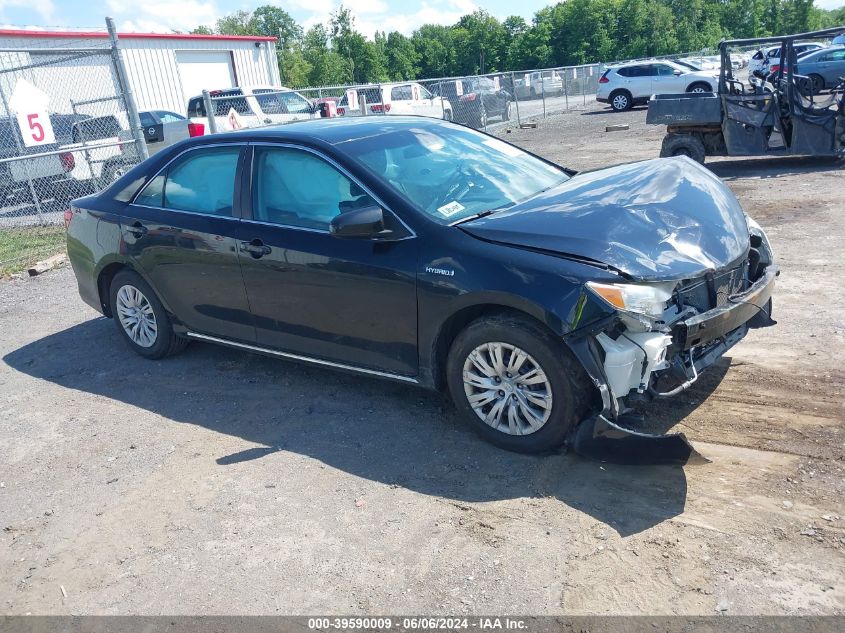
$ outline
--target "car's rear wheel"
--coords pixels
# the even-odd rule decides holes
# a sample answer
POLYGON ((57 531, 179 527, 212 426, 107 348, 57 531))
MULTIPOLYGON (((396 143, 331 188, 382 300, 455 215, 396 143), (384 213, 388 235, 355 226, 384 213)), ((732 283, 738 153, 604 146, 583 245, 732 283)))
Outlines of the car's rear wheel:
POLYGON ((130 270, 122 270, 115 275, 110 286, 110 305, 112 314, 121 336, 136 353, 149 359, 159 359, 179 351, 185 347, 187 340, 177 336, 174 332, 171 319, 152 289, 138 274, 130 270))
POLYGON ((610 95, 610 103, 613 110, 619 112, 630 110, 633 106, 633 99, 631 94, 625 90, 617 90, 610 95))
POLYGON ((453 401, 478 434, 490 442, 507 450, 528 453, 546 452, 559 447, 565 440, 568 433, 584 414, 589 390, 583 371, 562 343, 539 324, 518 316, 503 315, 482 318, 472 323, 458 335, 451 348, 447 363, 447 380, 453 401))
POLYGON ((813 94, 819 94, 824 90, 825 86, 825 81, 823 77, 817 74, 810 74, 809 78, 811 82, 813 94))
POLYGON ((687 90, 688 93, 707 93, 712 92, 712 88, 710 84, 705 82, 697 82, 690 85, 687 90))
POLYGON ((701 164, 705 163, 706 150, 703 142, 698 135, 690 133, 673 133, 668 135, 663 139, 660 157, 666 157, 687 156, 701 164))

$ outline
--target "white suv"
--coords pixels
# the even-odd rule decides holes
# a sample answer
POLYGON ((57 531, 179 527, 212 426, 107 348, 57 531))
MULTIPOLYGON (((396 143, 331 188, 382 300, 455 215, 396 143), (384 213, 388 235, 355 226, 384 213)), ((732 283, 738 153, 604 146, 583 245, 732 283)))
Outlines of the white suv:
POLYGON ((652 94, 670 94, 688 92, 713 92, 718 84, 718 74, 713 71, 692 71, 691 69, 669 61, 651 60, 652 61, 634 62, 608 68, 599 79, 596 100, 603 103, 609 103, 614 111, 625 111, 637 104, 647 103, 652 94))
POLYGON ((431 94, 425 87, 418 83, 408 82, 409 83, 381 84, 379 93, 379 86, 373 86, 349 89, 338 104, 338 114, 342 116, 353 116, 360 115, 363 101, 368 114, 417 115, 452 120, 453 116, 452 106, 448 100, 431 94))

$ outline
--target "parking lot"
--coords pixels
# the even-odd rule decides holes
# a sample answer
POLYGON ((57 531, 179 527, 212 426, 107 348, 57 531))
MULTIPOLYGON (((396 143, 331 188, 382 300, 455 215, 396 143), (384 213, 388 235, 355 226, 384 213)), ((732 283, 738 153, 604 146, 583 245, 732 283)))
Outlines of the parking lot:
MULTIPOLYGON (((683 431, 710 463, 684 466, 624 466, 587 461, 571 454, 531 457, 504 452, 477 439, 444 398, 415 388, 336 373, 198 343, 168 361, 145 361, 122 344, 112 323, 81 303, 69 268, 0 283, 0 611, 11 614, 322 614, 463 613, 532 614, 844 614, 845 606, 845 428, 843 420, 845 333, 842 280, 845 275, 843 162, 802 159, 715 159, 709 164, 768 232, 782 271, 775 297, 776 327, 753 332, 686 393, 649 410, 652 429, 683 431)), ((617 115, 595 102, 585 110, 548 117, 535 128, 499 127, 500 137, 575 169, 584 170, 658 156, 663 129, 645 125, 645 108, 617 115), (629 123, 627 131, 605 132, 607 124, 629 123)))

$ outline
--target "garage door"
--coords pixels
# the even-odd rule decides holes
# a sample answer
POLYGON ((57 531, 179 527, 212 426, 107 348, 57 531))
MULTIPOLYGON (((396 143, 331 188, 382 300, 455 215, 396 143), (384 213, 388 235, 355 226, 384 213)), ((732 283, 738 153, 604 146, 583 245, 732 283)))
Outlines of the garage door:
POLYGON ((203 89, 213 90, 235 87, 235 76, 232 66, 232 59, 230 51, 177 51, 176 55, 184 96, 185 104, 191 97, 201 94, 203 89))

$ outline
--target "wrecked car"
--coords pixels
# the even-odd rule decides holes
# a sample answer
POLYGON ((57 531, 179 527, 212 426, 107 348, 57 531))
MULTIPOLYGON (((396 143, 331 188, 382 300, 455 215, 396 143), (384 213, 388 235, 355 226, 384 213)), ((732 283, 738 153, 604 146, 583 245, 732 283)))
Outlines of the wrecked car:
POLYGON ((647 436, 630 424, 630 412, 645 400, 677 394, 756 326, 769 324, 776 269, 767 237, 718 178, 687 158, 653 160, 578 174, 486 134, 444 121, 418 117, 365 117, 314 121, 191 139, 163 151, 133 169, 100 194, 74 201, 68 220, 68 252, 83 300, 115 321, 119 335, 138 355, 157 360, 182 349, 189 341, 210 342, 280 358, 447 391, 476 432, 503 449, 543 453, 569 442, 584 453, 608 444, 627 447, 649 439, 666 455, 684 454, 687 445, 677 436, 647 436))

